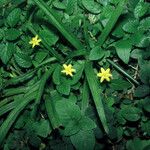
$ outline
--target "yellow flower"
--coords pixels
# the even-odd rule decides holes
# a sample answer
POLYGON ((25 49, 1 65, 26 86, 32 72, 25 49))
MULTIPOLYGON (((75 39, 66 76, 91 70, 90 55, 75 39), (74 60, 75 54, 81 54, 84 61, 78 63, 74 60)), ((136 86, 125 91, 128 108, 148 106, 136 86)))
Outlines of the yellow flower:
POLYGON ((32 44, 32 48, 33 48, 37 45, 38 46, 41 41, 41 39, 38 39, 38 35, 35 35, 37 36, 33 37, 29 43, 30 44, 32 44))
POLYGON ((101 68, 99 73, 96 75, 101 78, 100 81, 101 83, 105 80, 109 82, 111 77, 112 77, 112 73, 111 75, 109 67, 106 71, 104 68, 101 68))
POLYGON ((70 75, 72 78, 73 74, 71 73, 75 72, 76 72, 76 71, 70 63, 69 65, 63 64, 63 68, 65 69, 60 72, 67 74, 65 75, 70 75))

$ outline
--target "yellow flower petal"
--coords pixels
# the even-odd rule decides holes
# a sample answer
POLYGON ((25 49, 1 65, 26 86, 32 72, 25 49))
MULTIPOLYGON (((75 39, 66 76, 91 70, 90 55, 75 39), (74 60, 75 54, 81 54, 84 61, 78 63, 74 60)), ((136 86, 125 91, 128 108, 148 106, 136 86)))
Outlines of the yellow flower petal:
POLYGON ((111 77, 112 77, 112 74, 110 72, 110 68, 106 69, 106 70, 103 68, 101 68, 99 73, 97 73, 97 76, 100 77, 100 81, 101 83, 105 80, 109 82, 111 77))
POLYGON ((66 74, 67 75, 71 76, 72 78, 73 74, 71 73, 75 72, 76 72, 76 71, 70 63, 69 65, 63 64, 63 68, 64 68, 61 72, 66 74))
POLYGON ((36 45, 39 46, 40 45, 41 39, 38 39, 38 35, 37 35, 30 40, 32 41, 29 41, 29 44, 33 45, 32 46, 33 49, 36 45))

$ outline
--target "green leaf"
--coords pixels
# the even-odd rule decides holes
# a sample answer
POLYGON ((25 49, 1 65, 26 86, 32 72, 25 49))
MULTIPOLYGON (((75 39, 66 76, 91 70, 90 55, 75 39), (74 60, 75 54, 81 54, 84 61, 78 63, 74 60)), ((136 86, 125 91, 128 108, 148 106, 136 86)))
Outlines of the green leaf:
POLYGON ((13 41, 17 39, 21 34, 22 33, 18 30, 14 28, 9 28, 11 29, 7 29, 5 33, 5 38, 10 41, 13 41))
POLYGON ((61 100, 57 101, 55 105, 56 111, 58 113, 60 121, 62 122, 65 127, 69 122, 73 120, 78 120, 76 121, 80 120, 81 116, 81 114, 79 106, 75 104, 72 102, 64 100, 61 100))
POLYGON ((89 87, 94 101, 96 108, 96 109, 98 113, 99 118, 101 121, 104 129, 107 134, 109 134, 109 128, 107 122, 106 116, 103 103, 102 99, 100 95, 102 91, 101 90, 99 87, 96 77, 96 76, 91 63, 90 62, 86 62, 85 68, 85 72, 89 87))
POLYGON ((41 62, 42 64, 42 62, 46 57, 48 54, 48 52, 44 51, 41 51, 37 52, 34 58, 34 61, 33 62, 35 66, 38 66, 41 62))
POLYGON ((93 129, 96 128, 96 125, 94 121, 87 117, 83 117, 78 121, 79 120, 74 120, 70 121, 66 127, 65 128, 64 133, 67 137, 68 136, 75 134, 81 130, 84 131, 88 131, 93 129))
POLYGON ((123 107, 125 108, 121 109, 121 113, 122 115, 126 120, 134 122, 134 121, 138 121, 139 120, 141 116, 140 115, 140 109, 137 108, 132 106, 126 106, 128 107, 123 107))
POLYGON ((80 128, 78 124, 78 121, 74 120, 71 120, 65 127, 64 133, 62 133, 66 136, 70 136, 74 134, 75 134, 80 131, 80 128))
POLYGON ((134 11, 134 16, 137 18, 142 17, 144 14, 145 16, 145 14, 148 10, 149 9, 149 5, 146 4, 148 3, 143 2, 139 2, 135 8, 134 11))
POLYGON ((8 62, 11 58, 15 50, 15 46, 11 43, 6 43, 8 44, 0 44, 0 57, 3 63, 5 64, 9 63, 8 62))
POLYGON ((140 23, 140 28, 144 30, 148 30, 150 26, 150 17, 149 17, 142 19, 140 23))
POLYGON ((62 94, 67 95, 69 95, 70 91, 70 87, 71 88, 69 83, 65 82, 64 83, 60 83, 62 84, 56 86, 56 88, 58 91, 59 92, 62 94))
POLYGON ((70 139, 71 137, 71 141, 74 146, 77 150, 84 150, 82 149, 87 150, 93 150, 94 148, 95 142, 95 138, 93 132, 94 131, 89 130, 91 131, 81 131, 76 134, 71 136, 70 139))
POLYGON ((128 82, 122 79, 113 79, 110 84, 110 87, 115 90, 124 90, 130 88, 132 85, 128 82))
POLYGON ((131 33, 135 33, 137 30, 139 23, 137 20, 130 19, 130 21, 129 19, 127 23, 122 26, 124 27, 122 27, 125 32, 131 33))
POLYGON ((116 23, 120 15, 121 15, 124 8, 125 3, 126 5, 127 0, 121 0, 117 6, 115 10, 115 12, 114 10, 110 18, 101 34, 98 39, 97 46, 101 47, 105 41, 115 25, 116 25, 116 23))
POLYGON ((62 125, 60 121, 57 113, 56 110, 54 103, 54 100, 50 97, 46 97, 45 101, 45 105, 48 117, 52 127, 54 128, 52 129, 55 129, 61 126, 62 125))
POLYGON ((139 59, 142 58, 143 51, 139 49, 134 49, 131 53, 131 57, 135 59, 139 59))
POLYGON ((100 13, 101 9, 100 5, 97 3, 93 1, 95 0, 82 0, 82 3, 85 8, 90 12, 96 14, 100 13))
POLYGON ((141 85, 137 87, 134 94, 136 97, 144 97, 150 94, 150 86, 146 85, 141 85))
MULTIPOLYGON (((150 112, 150 102, 148 97, 144 99, 143 107, 145 111, 150 112)), ((149 90, 149 92, 150 92, 150 91, 149 90)))
POLYGON ((53 82, 57 85, 59 85, 61 82, 61 71, 62 67, 59 65, 57 65, 54 71, 52 78, 53 78, 53 82))
POLYGON ((138 31, 140 32, 137 32, 131 36, 131 38, 132 44, 136 46, 137 47, 144 48, 149 46, 150 37, 145 35, 143 31, 138 31))
POLYGON ((20 8, 16 8, 11 12, 10 13, 7 18, 6 20, 9 26, 12 27, 13 27, 19 22, 21 13, 21 9, 20 8))
POLYGON ((132 46, 132 44, 130 40, 128 39, 126 40, 121 40, 117 42, 116 43, 115 45, 116 51, 120 59, 126 64, 128 64, 131 50, 132 46))
POLYGON ((65 3, 57 1, 54 1, 53 4, 53 6, 59 9, 66 9, 66 7, 65 3))
POLYGON ((31 94, 27 96, 28 95, 24 96, 24 100, 14 109, 12 110, 7 118, 0 127, 0 144, 2 144, 8 132, 13 124, 20 113, 26 106, 26 105, 32 101, 35 97, 35 94, 37 93, 31 93, 31 94))
POLYGON ((67 6, 66 10, 67 14, 71 15, 74 11, 77 6, 77 0, 69 0, 67 6))
POLYGON ((41 119, 39 122, 34 122, 32 126, 32 127, 36 134, 42 137, 46 138, 48 135, 49 133, 50 135, 52 128, 51 130, 50 125, 48 121, 48 120, 41 119))
POLYGON ((80 121, 79 120, 80 129, 83 131, 91 130, 95 128, 96 128, 96 126, 95 122, 91 119, 87 117, 82 117, 80 121))
POLYGON ((32 62, 30 57, 27 55, 23 53, 19 52, 18 52, 14 55, 15 59, 15 60, 20 67, 24 68, 28 68, 32 66, 32 62))
MULTIPOLYGON (((150 136, 150 121, 146 121, 148 122, 142 122, 141 125, 142 131, 145 132, 150 136)), ((149 113, 150 111, 150 110, 148 111, 149 113)), ((150 105, 149 106, 150 108, 150 105)))
POLYGON ((51 10, 46 3, 41 0, 34 0, 34 1, 39 8, 46 14, 49 20, 64 36, 76 49, 84 49, 83 45, 82 45, 78 39, 71 33, 68 32, 62 24, 62 23, 58 21, 56 16, 51 10))
POLYGON ((2 40, 4 36, 4 30, 0 29, 0 40, 2 40))
MULTIPOLYGON (((73 68, 77 71, 74 74, 72 77, 65 76, 66 75, 61 73, 61 74, 60 73, 58 74, 59 77, 59 74, 60 74, 61 85, 63 83, 63 84, 70 84, 70 85, 75 85, 76 83, 78 83, 79 80, 81 79, 83 73, 84 67, 85 66, 85 62, 84 61, 78 61, 74 63, 73 68)), ((61 69, 63 69, 61 66, 59 70, 60 70, 60 72, 61 72, 61 69)))
POLYGON ((146 84, 150 84, 150 62, 146 62, 145 64, 142 64, 140 68, 141 68, 140 73, 140 78, 142 82, 146 84))
POLYGON ((132 140, 127 141, 126 145, 126 149, 129 150, 137 150, 137 146, 138 148, 138 150, 147 150, 143 148, 146 148, 149 144, 150 146, 150 140, 142 140, 138 138, 135 138, 132 140))
POLYGON ((105 52, 101 47, 97 46, 93 48, 90 53, 89 58, 91 60, 96 60, 100 59, 104 56, 105 52))
POLYGON ((41 36, 43 41, 45 41, 48 45, 49 46, 55 45, 59 38, 58 37, 54 32, 49 30, 45 28, 46 29, 40 30, 39 35, 40 36, 41 36))

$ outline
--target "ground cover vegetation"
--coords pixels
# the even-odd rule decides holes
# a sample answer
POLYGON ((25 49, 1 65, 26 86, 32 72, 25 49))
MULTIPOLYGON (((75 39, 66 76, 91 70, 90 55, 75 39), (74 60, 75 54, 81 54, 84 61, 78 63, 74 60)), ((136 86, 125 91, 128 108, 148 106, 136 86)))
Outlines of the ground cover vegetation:
POLYGON ((150 5, 149 1, 139 0, 1 0, 0 5, 0 148, 6 150, 28 150, 32 149, 47 150, 72 150, 74 149, 81 150, 150 150, 150 44, 150 5))

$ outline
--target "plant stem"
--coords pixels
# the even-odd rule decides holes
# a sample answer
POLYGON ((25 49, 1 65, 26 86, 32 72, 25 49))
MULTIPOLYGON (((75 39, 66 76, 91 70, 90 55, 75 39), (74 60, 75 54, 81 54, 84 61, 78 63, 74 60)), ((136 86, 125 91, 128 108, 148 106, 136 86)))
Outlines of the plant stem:
POLYGON ((119 66, 109 59, 106 60, 115 68, 125 76, 134 83, 134 84, 139 85, 139 82, 137 81, 130 75, 126 72, 119 66))

